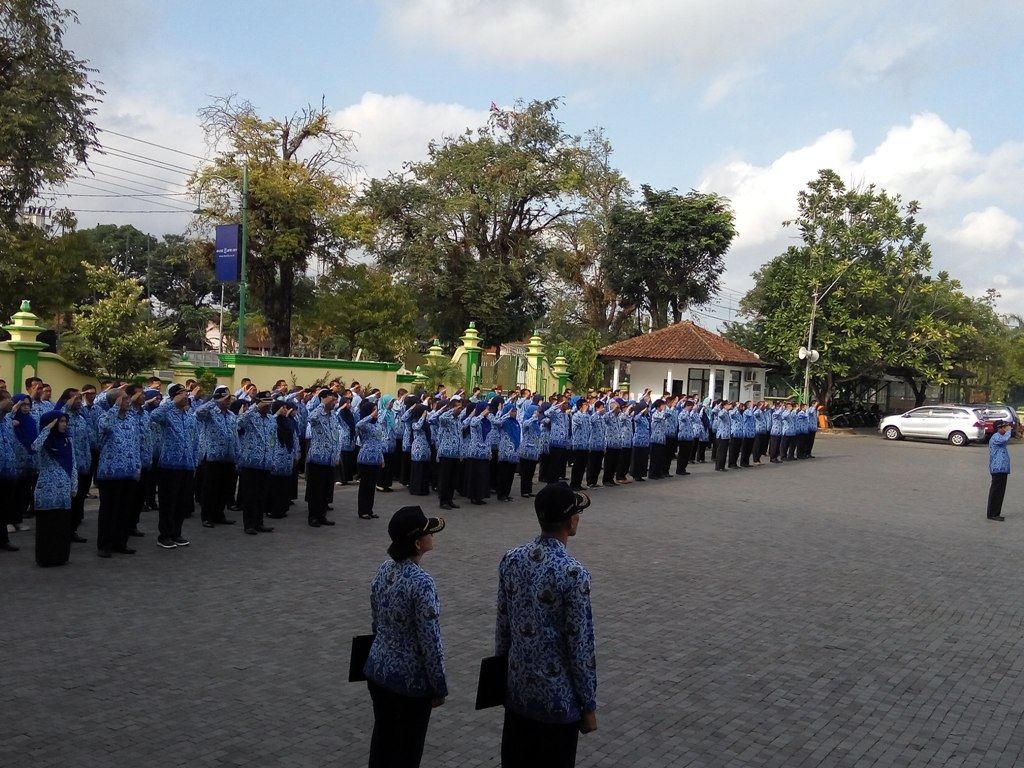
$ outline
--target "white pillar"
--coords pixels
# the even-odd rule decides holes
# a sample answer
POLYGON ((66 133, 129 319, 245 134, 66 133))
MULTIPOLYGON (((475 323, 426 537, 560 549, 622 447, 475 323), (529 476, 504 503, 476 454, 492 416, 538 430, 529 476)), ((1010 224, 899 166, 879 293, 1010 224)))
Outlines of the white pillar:
POLYGON ((611 388, 613 391, 619 388, 620 360, 613 360, 613 368, 611 388))
POLYGON ((709 386, 709 390, 706 397, 710 397, 713 401, 716 388, 716 375, 715 368, 711 367, 709 370, 710 371, 709 386))
POLYGON ((665 390, 671 393, 673 386, 673 376, 671 367, 667 370, 665 390))

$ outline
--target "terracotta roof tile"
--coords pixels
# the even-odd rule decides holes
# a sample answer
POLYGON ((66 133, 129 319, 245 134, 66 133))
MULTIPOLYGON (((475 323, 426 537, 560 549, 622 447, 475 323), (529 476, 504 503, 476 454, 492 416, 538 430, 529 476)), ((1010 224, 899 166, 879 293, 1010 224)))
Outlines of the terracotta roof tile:
POLYGON ((671 326, 607 346, 599 350, 599 357, 606 359, 670 362, 680 361, 742 364, 764 366, 764 362, 755 354, 726 339, 703 328, 689 320, 671 326))

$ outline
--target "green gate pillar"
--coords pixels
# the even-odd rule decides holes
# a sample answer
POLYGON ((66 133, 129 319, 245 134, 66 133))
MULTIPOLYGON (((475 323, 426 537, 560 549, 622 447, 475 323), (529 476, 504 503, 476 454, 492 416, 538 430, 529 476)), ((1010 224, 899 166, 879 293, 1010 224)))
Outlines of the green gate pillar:
POLYGON ((19 312, 12 316, 10 325, 3 327, 11 336, 8 346, 15 352, 12 381, 8 383, 15 392, 20 391, 26 377, 39 375, 39 353, 48 346, 44 343, 37 341, 37 335, 46 329, 38 325, 39 318, 31 310, 29 300, 23 300, 19 312))
POLYGON ((527 368, 527 382, 536 394, 546 395, 545 378, 543 374, 544 352, 544 346, 541 338, 535 330, 526 346, 527 368))
POLYGON ((468 394, 479 379, 479 370, 482 348, 481 339, 475 327, 475 322, 470 322, 468 327, 460 339, 465 350, 466 356, 466 379, 465 388, 468 394))
POLYGON ((561 350, 550 367, 552 371, 558 380, 558 387, 559 393, 564 393, 568 382, 569 374, 567 360, 561 350))

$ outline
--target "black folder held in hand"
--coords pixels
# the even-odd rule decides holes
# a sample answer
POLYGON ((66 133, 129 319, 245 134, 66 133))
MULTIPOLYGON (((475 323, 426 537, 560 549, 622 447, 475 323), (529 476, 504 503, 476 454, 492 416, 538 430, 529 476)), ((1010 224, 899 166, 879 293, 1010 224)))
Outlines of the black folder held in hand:
POLYGON ((504 655, 484 658, 481 662, 475 708, 476 710, 505 705, 508 665, 508 657, 504 655))
POLYGON ((349 669, 349 682, 358 682, 366 680, 363 670, 369 655, 371 647, 375 638, 374 634, 362 635, 353 637, 349 669))

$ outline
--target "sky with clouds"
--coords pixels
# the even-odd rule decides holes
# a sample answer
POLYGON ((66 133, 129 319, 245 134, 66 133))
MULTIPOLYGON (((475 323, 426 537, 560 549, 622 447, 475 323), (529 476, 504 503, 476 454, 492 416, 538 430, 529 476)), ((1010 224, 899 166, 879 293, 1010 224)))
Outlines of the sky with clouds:
MULTIPOLYGON (((425 156, 428 141, 482 124, 492 101, 504 106, 518 99, 563 98, 558 115, 571 134, 602 126, 615 149, 614 161, 635 185, 713 191, 732 199, 739 235, 726 259, 725 294, 697 320, 712 328, 733 314, 738 297, 751 286, 751 273, 791 244, 793 233, 780 223, 794 216, 796 195, 824 167, 834 168, 849 184, 872 184, 921 203, 936 270, 947 270, 974 295, 996 287, 1001 311, 1024 314, 1024 131, 1021 121, 1024 5, 1014 0, 861 0, 857 4, 832 0, 448 0, 313 0, 291 5, 261 0, 64 0, 81 18, 66 43, 96 68, 106 94, 97 119, 101 128, 200 156, 207 154, 195 112, 218 96, 236 92, 269 116, 283 117, 323 98, 341 127, 356 131, 357 162, 373 177, 425 156)), ((131 223, 157 235, 185 230, 193 204, 182 196, 162 198, 85 197, 128 190, 176 192, 194 158, 108 134, 102 140, 115 150, 90 181, 67 189, 81 224, 131 223), (111 213, 166 208, 168 213, 111 213), (139 156, 161 164, 141 166, 139 156)))

